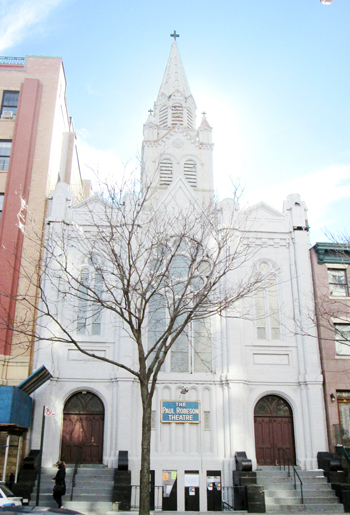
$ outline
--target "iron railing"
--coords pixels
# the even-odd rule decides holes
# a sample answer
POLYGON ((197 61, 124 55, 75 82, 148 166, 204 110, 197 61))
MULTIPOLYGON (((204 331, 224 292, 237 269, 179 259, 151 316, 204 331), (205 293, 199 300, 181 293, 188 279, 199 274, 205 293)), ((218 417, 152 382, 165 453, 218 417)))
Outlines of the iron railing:
POLYGON ((347 447, 340 445, 336 445, 335 450, 336 450, 336 454, 341 456, 345 459, 347 463, 349 468, 350 468, 350 459, 349 452, 350 450, 348 446, 347 447))
MULTIPOLYGON (((162 508, 163 490, 163 486, 150 486, 150 494, 154 493, 154 509, 152 505, 153 503, 153 499, 151 499, 151 510, 161 510, 162 508)), ((140 495, 140 485, 131 485, 131 509, 139 509, 140 495)))
POLYGON ((294 489, 297 490, 297 487, 296 478, 298 478, 300 485, 300 487, 301 503, 304 504, 303 491, 303 483, 295 467, 293 462, 284 448, 278 448, 278 457, 280 465, 280 471, 282 468, 282 462, 283 459, 283 463, 284 471, 286 468, 286 459, 287 461, 288 473, 288 477, 292 477, 290 475, 290 466, 293 470, 294 476, 294 489), (282 451, 282 461, 281 459, 280 459, 280 451, 282 451))
POLYGON ((71 488, 70 502, 71 501, 73 500, 73 495, 75 484, 75 479, 77 474, 78 468, 81 462, 82 452, 82 447, 78 447, 77 457, 76 460, 73 472, 71 488))
POLYGON ((222 511, 234 511, 234 506, 233 508, 234 500, 234 490, 233 486, 229 486, 227 487, 223 486, 222 489, 222 499, 221 503, 222 507, 222 511))
POLYGON ((0 56, 0 64, 11 65, 24 65, 25 63, 25 57, 14 57, 0 56))

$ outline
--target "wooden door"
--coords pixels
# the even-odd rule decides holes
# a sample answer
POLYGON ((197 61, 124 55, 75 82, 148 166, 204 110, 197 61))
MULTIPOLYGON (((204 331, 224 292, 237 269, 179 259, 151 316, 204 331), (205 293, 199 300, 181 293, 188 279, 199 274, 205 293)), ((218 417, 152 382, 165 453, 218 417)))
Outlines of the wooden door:
POLYGON ((67 463, 75 463, 80 451, 81 453, 81 463, 102 463, 104 422, 104 408, 102 403, 98 397, 91 393, 87 392, 73 395, 67 402, 64 409, 62 438, 61 459, 67 463))
POLYGON ((271 395, 260 399, 255 408, 254 413, 255 441, 256 453, 256 457, 258 465, 280 465, 283 460, 283 453, 277 449, 283 448, 295 465, 295 450, 292 412, 288 403, 280 397, 271 395))

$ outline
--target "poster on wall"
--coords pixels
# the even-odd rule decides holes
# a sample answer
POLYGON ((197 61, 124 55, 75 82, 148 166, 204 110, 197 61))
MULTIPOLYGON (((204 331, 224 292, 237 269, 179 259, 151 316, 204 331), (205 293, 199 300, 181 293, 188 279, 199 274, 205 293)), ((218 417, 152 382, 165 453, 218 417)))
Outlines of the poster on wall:
POLYGON ((187 487, 199 487, 199 474, 190 474, 186 473, 184 477, 184 486, 187 487))

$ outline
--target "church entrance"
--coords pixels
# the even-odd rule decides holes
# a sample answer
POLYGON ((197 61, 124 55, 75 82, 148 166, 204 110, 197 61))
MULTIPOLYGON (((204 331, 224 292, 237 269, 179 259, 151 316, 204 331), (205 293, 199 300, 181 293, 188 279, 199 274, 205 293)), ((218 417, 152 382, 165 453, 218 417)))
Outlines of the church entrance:
POLYGON ((90 464, 102 463, 104 424, 104 407, 102 401, 94 394, 90 392, 79 392, 68 399, 64 407, 61 455, 61 459, 67 463, 75 463, 80 452, 81 454, 81 463, 90 464))
POLYGON ((259 400, 255 407, 254 414, 255 440, 257 465, 278 465, 283 464, 283 453, 279 449, 284 449, 295 465, 295 450, 293 424, 293 417, 291 407, 285 400, 278 396, 270 395, 259 400))

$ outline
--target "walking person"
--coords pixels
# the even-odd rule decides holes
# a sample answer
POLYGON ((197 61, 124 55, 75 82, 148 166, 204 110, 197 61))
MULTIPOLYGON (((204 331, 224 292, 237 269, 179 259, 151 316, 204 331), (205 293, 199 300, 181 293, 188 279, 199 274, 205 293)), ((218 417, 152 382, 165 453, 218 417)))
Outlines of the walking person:
POLYGON ((66 486, 65 481, 66 469, 65 464, 63 461, 59 461, 55 464, 58 470, 55 477, 54 476, 53 481, 55 481, 55 485, 53 491, 53 496, 58 505, 58 508, 63 508, 62 501, 62 496, 65 495, 66 491, 66 486))

